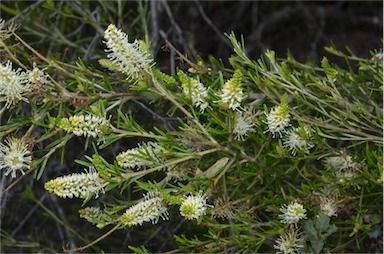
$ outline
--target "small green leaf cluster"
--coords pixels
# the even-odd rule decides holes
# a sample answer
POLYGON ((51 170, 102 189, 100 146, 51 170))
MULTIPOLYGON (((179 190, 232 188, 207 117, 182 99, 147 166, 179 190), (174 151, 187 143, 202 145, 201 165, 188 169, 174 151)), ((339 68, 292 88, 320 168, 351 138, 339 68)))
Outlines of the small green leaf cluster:
POLYGON ((316 227, 312 220, 307 220, 304 224, 303 228, 306 236, 310 243, 308 247, 303 252, 310 253, 320 253, 323 251, 328 251, 324 247, 327 237, 336 232, 338 228, 334 224, 330 224, 330 217, 324 215, 320 215, 315 219, 316 227))

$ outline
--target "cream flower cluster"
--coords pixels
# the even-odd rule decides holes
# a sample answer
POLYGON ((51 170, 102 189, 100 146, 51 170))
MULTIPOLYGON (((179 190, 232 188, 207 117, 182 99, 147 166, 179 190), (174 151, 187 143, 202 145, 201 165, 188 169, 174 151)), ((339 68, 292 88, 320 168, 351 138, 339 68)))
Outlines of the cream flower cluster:
POLYGON ((135 39, 134 43, 129 43, 127 34, 123 32, 111 23, 105 31, 104 36, 105 40, 106 39, 105 43, 108 49, 105 52, 109 52, 108 57, 114 64, 118 66, 120 71, 130 77, 140 78, 143 74, 148 73, 151 66, 152 61, 148 54, 142 51, 140 48, 139 42, 135 39))
POLYGON ((79 210, 79 217, 85 219, 89 222, 93 224, 96 224, 96 227, 101 228, 105 227, 108 223, 109 224, 113 223, 113 219, 106 212, 102 210, 98 207, 86 207, 84 208, 79 210))
POLYGON ((235 139, 244 141, 249 132, 255 132, 254 128, 254 123, 253 123, 251 118, 249 117, 243 116, 245 115, 241 112, 236 112, 235 121, 234 125, 233 132, 235 135, 235 139))
POLYGON ((180 70, 179 70, 177 75, 178 75, 182 84, 181 85, 183 90, 183 94, 188 98, 192 100, 192 102, 195 107, 199 107, 201 112, 203 112, 209 105, 207 101, 206 100, 208 97, 208 90, 199 80, 188 77, 185 73, 180 70))
POLYGON ((68 132, 71 132, 78 136, 93 137, 95 138, 100 135, 104 133, 105 130, 102 128, 106 128, 109 126, 109 122, 105 118, 94 115, 85 115, 81 114, 79 115, 75 115, 68 118, 62 118, 59 123, 58 126, 62 129, 68 132))
POLYGON ((168 213, 166 205, 165 207, 165 200, 156 193, 150 192, 144 195, 144 200, 129 208, 126 211, 121 217, 120 220, 123 225, 130 227, 138 225, 142 225, 145 221, 146 222, 152 221, 153 224, 157 223, 160 217, 164 219, 168 219, 168 213))
POLYGON ((96 199, 100 191, 104 192, 104 188, 107 184, 98 174, 95 170, 91 168, 89 172, 81 173, 76 173, 56 178, 45 183, 44 188, 48 191, 62 198, 71 198, 76 197, 85 199, 95 195, 96 199))
POLYGON ((226 82, 221 92, 219 95, 221 99, 220 102, 224 103, 227 107, 233 110, 237 110, 241 109, 241 103, 243 100, 245 96, 243 91, 242 84, 243 75, 241 71, 239 70, 235 70, 233 77, 226 82))
POLYGON ((304 151, 302 152, 308 153, 310 148, 311 148, 315 145, 311 142, 312 135, 311 137, 311 132, 310 128, 306 127, 302 127, 304 128, 296 128, 289 131, 286 135, 284 139, 284 145, 288 147, 293 155, 296 155, 297 151, 304 151))
POLYGON ((124 152, 122 152, 116 156, 116 160, 119 166, 123 168, 131 168, 131 169, 135 168, 142 169, 146 167, 146 166, 150 166, 160 161, 157 154, 161 152, 161 150, 157 147, 150 144, 146 144, 146 145, 142 147, 142 146, 138 145, 138 147, 130 149, 124 152))
POLYGON ((24 175, 23 169, 30 169, 30 164, 32 160, 30 153, 26 144, 22 140, 14 138, 9 138, 4 144, 0 142, 0 170, 6 169, 5 176, 11 173, 11 177, 14 178, 16 177, 16 173, 18 170, 24 175))
POLYGON ((9 60, 4 64, 0 64, 0 101, 4 101, 6 102, 5 106, 8 108, 13 105, 22 100, 27 102, 27 99, 23 96, 26 90, 25 82, 27 82, 27 78, 26 74, 19 69, 15 70, 12 69, 12 64, 9 60))
POLYGON ((294 224, 296 225, 299 220, 302 219, 306 219, 306 209, 304 209, 303 205, 296 202, 295 202, 288 205, 284 205, 280 210, 283 214, 278 216, 284 224, 294 224))
POLYGON ((98 207, 87 207, 83 209, 81 209, 78 211, 80 216, 78 217, 83 218, 91 222, 95 219, 99 219, 102 215, 102 212, 100 208, 98 207))
POLYGON ((344 155, 340 156, 329 157, 325 159, 324 163, 327 170, 335 169, 341 171, 346 170, 351 168, 355 168, 357 165, 357 163, 353 161, 351 156, 349 155, 342 156, 344 155))
POLYGON ((203 196, 202 192, 201 192, 197 195, 191 195, 185 198, 182 203, 179 210, 180 210, 180 214, 188 220, 199 219, 199 217, 205 214, 206 214, 207 208, 210 205, 207 205, 206 201, 206 197, 203 196))
POLYGON ((326 215, 330 217, 333 216, 337 216, 337 205, 335 200, 331 198, 327 197, 320 197, 320 213, 326 215))
POLYGON ((354 161, 350 155, 340 155, 342 156, 337 156, 329 157, 324 159, 325 168, 328 170, 336 170, 336 172, 335 173, 340 182, 344 182, 346 180, 350 180, 356 178, 359 174, 359 170, 360 164, 354 161))
POLYGON ((48 82, 48 75, 42 70, 37 67, 36 63, 33 63, 33 68, 32 70, 28 70, 26 74, 28 82, 27 81, 26 88, 29 101, 33 102, 37 104, 42 104, 46 98, 46 96, 48 89, 46 85, 48 82))
POLYGON ((280 254, 295 254, 300 253, 300 249, 305 247, 304 246, 303 244, 304 240, 303 239, 299 237, 297 232, 296 231, 292 231, 290 232, 285 234, 281 236, 276 241, 276 245, 272 246, 278 251, 275 253, 280 254))
POLYGON ((275 137, 276 133, 280 136, 287 126, 289 126, 290 120, 289 108, 288 104, 286 100, 282 98, 282 100, 281 104, 271 109, 271 111, 267 115, 267 119, 268 131, 272 133, 273 137, 275 137))
POLYGON ((31 84, 43 84, 47 83, 48 79, 47 75, 41 70, 36 66, 36 63, 33 63, 34 68, 30 71, 27 71, 26 75, 27 75, 28 82, 31 84))

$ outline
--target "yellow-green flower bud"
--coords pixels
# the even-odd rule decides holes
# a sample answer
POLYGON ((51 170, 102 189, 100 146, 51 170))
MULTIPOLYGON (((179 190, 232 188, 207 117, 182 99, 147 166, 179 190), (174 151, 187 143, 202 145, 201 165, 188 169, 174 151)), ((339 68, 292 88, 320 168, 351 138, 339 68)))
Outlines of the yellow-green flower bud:
POLYGON ((78 136, 94 137, 95 138, 108 132, 109 126, 109 122, 105 118, 94 115, 85 115, 81 114, 79 115, 75 115, 68 118, 62 118, 59 123, 58 126, 62 129, 68 132, 71 132, 78 136))
POLYGON ((242 83, 243 75, 241 71, 237 69, 234 73, 233 77, 230 79, 225 83, 221 94, 218 94, 221 98, 220 102, 222 102, 227 105, 230 109, 234 110, 239 109, 244 98, 244 93, 242 87, 242 83))

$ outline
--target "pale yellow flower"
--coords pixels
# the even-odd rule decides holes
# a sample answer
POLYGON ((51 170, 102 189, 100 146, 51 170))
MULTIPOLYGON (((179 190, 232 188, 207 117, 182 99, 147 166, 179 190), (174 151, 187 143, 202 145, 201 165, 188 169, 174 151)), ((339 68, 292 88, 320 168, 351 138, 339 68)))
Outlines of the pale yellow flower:
POLYGON ((121 153, 116 156, 116 160, 118 165, 123 168, 128 168, 132 169, 135 168, 139 169, 143 169, 147 166, 151 166, 155 164, 160 162, 160 159, 158 155, 161 151, 159 147, 148 144, 143 145, 145 146, 140 146, 133 148, 121 153))
POLYGON ((355 168, 357 165, 357 163, 353 161, 351 156, 349 155, 340 155, 342 156, 337 156, 329 157, 325 158, 324 162, 325 166, 327 169, 328 170, 334 169, 339 171, 343 171, 351 168, 355 168))
POLYGON ((20 101, 28 101, 24 96, 26 89, 25 83, 27 82, 26 74, 19 69, 15 70, 12 69, 12 63, 8 60, 6 64, 0 64, 0 101, 4 101, 6 102, 5 106, 8 108, 12 105, 16 104, 20 101))
POLYGON ((207 101, 206 100, 208 97, 208 89, 197 79, 192 78, 190 77, 181 70, 177 71, 177 75, 180 80, 183 93, 187 98, 189 100, 191 100, 193 105, 200 108, 200 112, 203 112, 209 105, 207 101))
POLYGON ((133 43, 129 43, 127 34, 123 32, 114 25, 110 24, 106 30, 104 34, 105 42, 108 48, 105 52, 109 52, 108 57, 115 65, 119 67, 119 71, 120 71, 130 77, 140 78, 144 74, 149 72, 151 65, 152 60, 148 54, 142 51, 140 47, 139 43, 136 39, 133 43))
POLYGON ((236 112, 235 121, 234 123, 233 134, 235 134, 235 139, 244 141, 245 137, 248 136, 249 132, 255 132, 254 128, 254 125, 252 121, 249 117, 245 117, 243 113, 239 112, 236 112))
POLYGON ((11 173, 11 177, 14 178, 16 177, 16 173, 18 170, 24 175, 23 169, 30 169, 30 164, 32 160, 30 153, 26 144, 22 140, 14 138, 9 138, 4 144, 0 142, 0 170, 6 169, 5 176, 11 173))
POLYGON ((11 37, 12 35, 12 29, 14 32, 17 28, 17 26, 13 23, 11 23, 6 29, 5 24, 6 24, 5 20, 4 20, 0 18, 0 38, 1 40, 5 40, 11 37))
POLYGON ((305 153, 308 153, 310 148, 311 148, 315 145, 311 142, 311 131, 308 127, 305 127, 301 128, 296 128, 289 131, 286 135, 284 139, 284 145, 290 149, 292 154, 292 155, 296 155, 297 151, 301 151, 305 153))
POLYGON ((297 232, 296 231, 292 231, 290 232, 280 236, 281 237, 276 240, 276 245, 272 246, 278 251, 275 253, 280 254, 296 254, 300 253, 300 249, 304 247, 303 243, 304 241, 303 239, 299 237, 297 232))
POLYGON ((207 208, 209 205, 206 204, 206 197, 203 196, 201 191, 197 196, 191 195, 185 198, 182 203, 180 207, 180 214, 188 220, 199 219, 199 217, 205 214, 206 214, 207 208))
POLYGON ((235 70, 233 77, 226 82, 221 92, 219 95, 221 98, 220 102, 224 103, 227 107, 233 110, 240 110, 241 108, 241 103, 245 97, 244 94, 242 86, 242 82, 243 76, 242 72, 239 70, 235 70))
POLYGON ((106 130, 109 126, 109 121, 102 117, 86 114, 88 115, 79 114, 81 115, 75 115, 68 118, 64 118, 60 119, 60 123, 58 125, 60 128, 68 132, 72 132, 77 136, 93 137, 95 138, 98 136, 103 135, 106 130))
POLYGON ((43 84, 47 83, 48 79, 47 75, 45 74, 43 70, 39 69, 36 64, 37 63, 33 63, 33 66, 34 68, 26 73, 27 77, 28 83, 33 84, 43 84))
POLYGON ((283 214, 278 216, 283 223, 286 224, 294 224, 296 225, 299 220, 302 219, 306 219, 306 209, 304 209, 303 205, 296 202, 295 202, 288 205, 284 205, 280 210, 283 214))
POLYGON ((137 225, 141 225, 145 222, 152 221, 153 224, 157 223, 160 217, 164 219, 168 219, 168 212, 164 202, 163 198, 156 193, 150 192, 146 195, 144 195, 144 200, 129 208, 126 211, 121 217, 120 220, 123 225, 131 227, 137 225))
POLYGON ((324 214, 330 217, 333 216, 337 216, 337 205, 335 200, 331 198, 321 196, 320 199, 320 213, 323 214, 324 214))
MULTIPOLYGON (((344 183, 347 181, 352 180, 360 175, 361 167, 363 166, 362 163, 358 163, 354 161, 350 155, 342 154, 342 152, 339 153, 343 155, 338 156, 328 157, 324 159, 324 164, 326 169, 329 170, 334 170, 334 173, 336 177, 340 183, 344 183)), ((359 184, 355 184, 354 183, 355 187, 360 188, 359 184)))
POLYGON ((76 197, 85 199, 95 195, 96 199, 100 191, 104 193, 104 188, 107 184, 98 174, 92 167, 89 172, 81 173, 74 173, 69 175, 58 177, 45 183, 44 188, 48 191, 62 198, 71 198, 76 197))
POLYGON ((285 128, 289 126, 290 119, 289 108, 288 104, 286 100, 282 99, 282 100, 281 104, 271 109, 271 111, 267 115, 267 119, 268 131, 272 133, 272 134, 274 138, 277 133, 280 137, 283 131, 285 131, 285 128))

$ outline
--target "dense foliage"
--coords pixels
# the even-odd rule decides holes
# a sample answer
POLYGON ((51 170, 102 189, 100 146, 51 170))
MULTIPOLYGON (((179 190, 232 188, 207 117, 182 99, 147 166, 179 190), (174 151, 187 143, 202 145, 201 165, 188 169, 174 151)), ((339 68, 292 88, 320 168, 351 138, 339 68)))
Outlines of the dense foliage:
MULTIPOLYGON (((112 23, 103 28, 103 38, 95 37, 100 42, 96 62, 78 58, 76 63, 65 62, 57 55, 42 55, 18 30, 16 25, 1 20, 0 47, 1 52, 0 79, 1 122, 0 167, 3 183, 2 196, 15 190, 21 191, 26 202, 33 202, 40 211, 41 220, 53 222, 66 231, 53 234, 34 223, 37 238, 46 238, 47 246, 27 241, 19 242, 15 235, 1 229, 1 250, 6 252, 17 247, 33 251, 54 252, 62 247, 66 251, 115 251, 117 242, 126 237, 121 252, 268 252, 291 253, 350 252, 374 252, 382 250, 383 182, 382 157, 382 132, 383 52, 374 50, 365 58, 330 47, 325 48, 330 54, 344 61, 346 69, 323 57, 320 64, 298 62, 291 53, 285 58, 277 58, 274 51, 268 50, 258 59, 250 59, 246 52, 243 38, 235 33, 225 34, 234 49, 227 66, 218 58, 190 60, 168 41, 165 48, 175 53, 184 64, 168 74, 155 62, 149 38, 131 38, 125 30, 112 23), (77 229, 76 224, 85 222, 93 225, 86 230, 77 229), (53 211, 52 204, 60 204, 59 215, 53 211), (57 197, 67 199, 61 204, 57 197), (51 245, 61 241, 63 246, 51 245), (61 214, 71 212, 67 218, 61 214), (52 200, 48 207, 46 199, 52 200)), ((144 8, 138 17, 145 25, 147 19, 144 8)), ((75 44, 79 52, 83 51, 80 38, 75 44)), ((26 226, 21 220, 19 230, 26 226)), ((2 207, 2 213, 7 213, 7 207, 2 207)), ((47 1, 47 8, 55 3, 47 1)))

